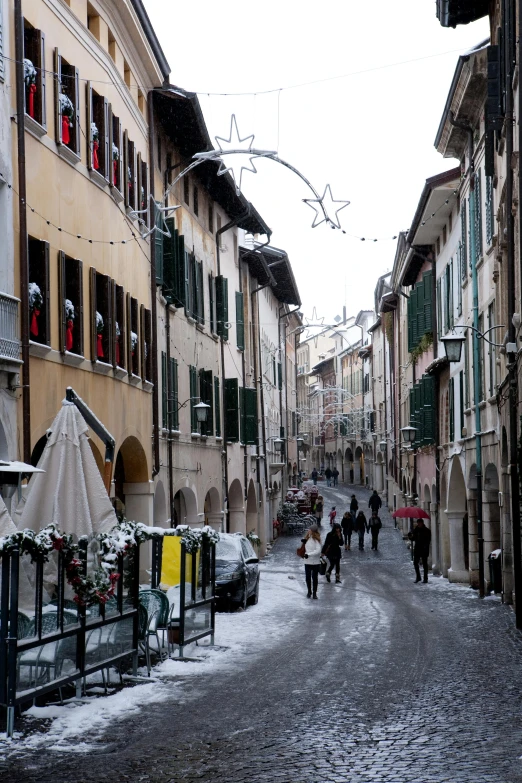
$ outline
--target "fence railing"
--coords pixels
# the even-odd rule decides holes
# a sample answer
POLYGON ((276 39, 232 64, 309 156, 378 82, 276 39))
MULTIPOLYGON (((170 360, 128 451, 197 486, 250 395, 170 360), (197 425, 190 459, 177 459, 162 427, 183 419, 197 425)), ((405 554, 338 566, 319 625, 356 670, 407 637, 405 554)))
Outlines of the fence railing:
POLYGON ((18 327, 18 319, 19 299, 13 296, 0 292, 0 361, 18 361, 20 353, 20 343, 18 327))

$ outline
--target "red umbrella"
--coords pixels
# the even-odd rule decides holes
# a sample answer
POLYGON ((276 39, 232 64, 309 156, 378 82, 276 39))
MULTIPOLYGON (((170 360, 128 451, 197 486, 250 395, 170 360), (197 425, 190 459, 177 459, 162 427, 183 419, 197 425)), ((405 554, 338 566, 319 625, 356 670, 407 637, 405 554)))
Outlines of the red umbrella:
POLYGON ((403 507, 393 512, 392 517, 395 518, 430 519, 429 514, 420 507, 403 507))

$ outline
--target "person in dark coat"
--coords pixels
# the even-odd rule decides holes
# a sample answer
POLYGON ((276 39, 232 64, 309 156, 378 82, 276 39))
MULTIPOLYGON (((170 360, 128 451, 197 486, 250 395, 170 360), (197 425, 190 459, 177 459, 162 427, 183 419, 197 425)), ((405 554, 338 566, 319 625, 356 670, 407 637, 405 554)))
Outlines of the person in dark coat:
POLYGON ((372 512, 376 512, 378 514, 379 510, 382 505, 382 501, 375 489, 369 500, 368 504, 372 512))
POLYGON ((314 467, 312 471, 311 476, 314 485, 318 484, 317 483, 318 473, 315 467, 314 467))
POLYGON ((327 535, 323 546, 322 553, 328 558, 330 565, 325 575, 328 582, 330 582, 330 575, 335 566, 336 579, 336 583, 340 583, 340 563, 342 552, 343 539, 341 525, 335 522, 332 529, 327 535))
POLYGON ((355 528, 355 524, 358 508, 359 508, 357 499, 356 498, 355 494, 352 494, 351 499, 350 506, 350 510, 354 524, 354 530, 355 528))
POLYGON ((421 582, 421 578, 419 566, 419 562, 422 561, 424 576, 423 582, 428 584, 428 558, 431 540, 431 530, 425 526, 423 519, 418 519, 416 527, 408 533, 408 538, 412 541, 413 547, 413 559, 416 576, 415 583, 421 582))
POLYGON ((367 521, 364 514, 361 510, 357 516, 355 526, 356 524, 356 531, 358 532, 359 540, 359 550, 364 550, 364 536, 367 529, 367 521))
POLYGON ((339 472, 337 468, 333 468, 335 469, 332 471, 333 487, 337 486, 339 474, 339 472))
POLYGON ((382 526, 382 523, 376 511, 374 511, 368 523, 368 527, 372 537, 372 550, 378 550, 378 540, 379 532, 382 526))
POLYGON ((332 472, 328 466, 325 471, 325 477, 327 481, 327 486, 329 487, 331 486, 331 482, 332 472))
POLYGON ((324 505, 323 504, 323 495, 318 495, 316 500, 314 514, 316 518, 318 527, 321 527, 323 512, 324 505))
POLYGON ((343 516, 341 522, 341 526, 343 534, 344 540, 345 550, 350 550, 351 538, 352 534, 354 530, 354 524, 353 519, 351 514, 348 510, 343 516))

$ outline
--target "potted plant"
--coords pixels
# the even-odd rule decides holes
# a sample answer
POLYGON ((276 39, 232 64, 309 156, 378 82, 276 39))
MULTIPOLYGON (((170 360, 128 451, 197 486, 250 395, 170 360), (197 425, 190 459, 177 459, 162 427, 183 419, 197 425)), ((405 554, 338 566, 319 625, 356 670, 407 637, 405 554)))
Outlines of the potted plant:
POLYGON ((98 156, 99 142, 99 132, 97 126, 95 122, 91 122, 92 151, 92 165, 93 169, 98 170, 99 168, 99 160, 98 156))
POLYGON ((61 138, 63 144, 68 145, 70 142, 70 135, 69 128, 72 128, 72 119, 74 115, 74 106, 70 98, 66 94, 61 92, 59 95, 59 100, 62 129, 62 134, 61 138))
POLYGON ((75 309, 73 304, 70 299, 66 299, 65 304, 66 332, 66 336, 65 347, 67 351, 71 351, 73 347, 73 333, 75 314, 75 309))
POLYGON ((96 322, 97 344, 97 358, 104 359, 103 344, 104 320, 101 314, 96 310, 96 322))
POLYGON ((40 288, 35 282, 29 282, 29 307, 31 314, 31 319, 30 332, 33 337, 38 337, 39 333, 38 328, 38 318, 40 314, 43 303, 43 299, 40 288))
POLYGON ((120 347, 121 331, 117 320, 115 325, 116 335, 115 347, 116 359, 116 365, 119 366, 120 364, 120 347))
POLYGON ((116 186, 117 184, 117 179, 118 163, 120 156, 119 150, 116 144, 113 141, 112 148, 113 174, 113 185, 116 186))
POLYGON ((37 72, 31 60, 25 57, 23 61, 24 67, 24 79, 27 90, 27 112, 30 117, 34 119, 34 98, 37 90, 36 83, 36 78, 37 72))

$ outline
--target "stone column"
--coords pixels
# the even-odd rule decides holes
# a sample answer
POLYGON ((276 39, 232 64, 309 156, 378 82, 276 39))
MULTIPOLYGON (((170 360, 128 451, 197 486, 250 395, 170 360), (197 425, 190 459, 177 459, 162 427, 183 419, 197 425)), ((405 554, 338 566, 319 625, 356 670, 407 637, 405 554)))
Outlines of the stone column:
POLYGON ((438 524, 437 509, 437 504, 433 502, 426 504, 430 507, 426 509, 430 515, 430 520, 427 522, 432 534, 431 543, 431 567, 434 575, 440 575, 440 548, 438 524))
POLYGON ((502 479, 503 492, 501 514, 501 534, 503 585, 503 601, 509 604, 513 604, 513 566, 512 543, 510 505, 510 477, 507 471, 507 468, 503 468, 502 479))
POLYGON ((478 539, 477 532, 477 512, 476 489, 469 492, 468 505, 468 519, 469 541, 469 561, 470 583, 473 588, 478 589, 479 585, 478 539))
POLYGON ((498 504, 498 491, 490 492, 484 492, 483 511, 483 528, 484 550, 484 570, 486 586, 491 589, 488 555, 496 549, 500 548, 500 508, 498 504))
POLYGON ((207 524, 215 530, 219 532, 224 532, 224 511, 218 511, 216 512, 207 512, 207 524))
POLYGON ((469 573, 466 568, 464 556, 463 525, 463 518, 466 511, 462 509, 452 510, 448 509, 447 513, 449 525, 451 566, 448 570, 448 578, 450 582, 469 583, 469 573))

